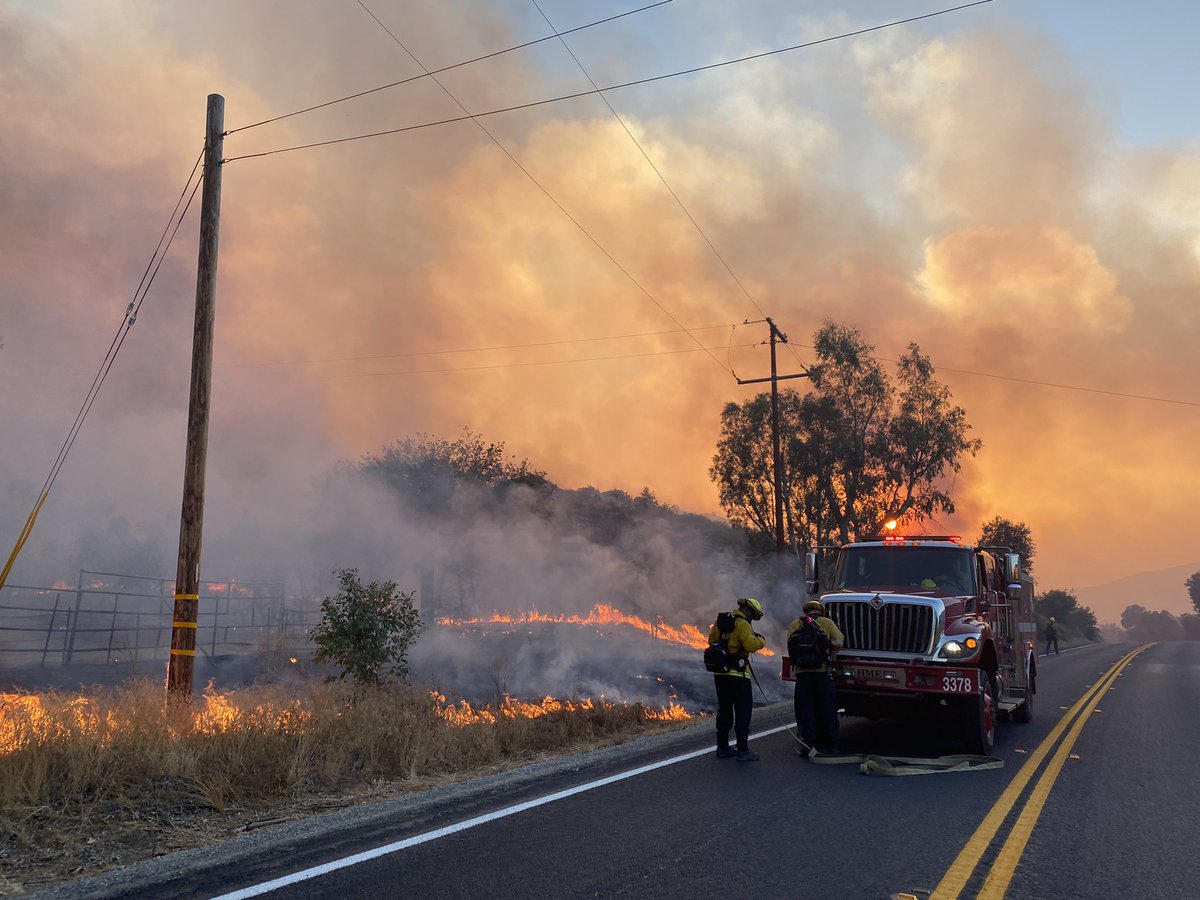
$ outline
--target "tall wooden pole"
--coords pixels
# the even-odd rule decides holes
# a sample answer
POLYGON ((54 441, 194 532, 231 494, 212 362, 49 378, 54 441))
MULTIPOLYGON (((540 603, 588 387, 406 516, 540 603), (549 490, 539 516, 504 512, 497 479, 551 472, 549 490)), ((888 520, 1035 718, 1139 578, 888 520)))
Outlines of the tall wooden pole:
POLYGON ((167 688, 169 693, 191 696, 198 616, 199 580, 211 382, 220 205, 224 99, 220 94, 208 95, 194 329, 186 453, 179 547, 167 688))
POLYGON ((784 487, 783 481, 778 382, 776 359, 776 340, 779 333, 773 321, 768 316, 766 320, 770 330, 771 396, 771 422, 773 461, 775 532, 777 553, 783 553, 785 549, 783 514, 784 487))
POLYGON ((777 553, 783 553, 786 549, 783 506, 786 489, 784 479, 779 402, 778 381, 797 378, 812 377, 808 370, 796 374, 778 375, 776 342, 788 343, 787 336, 778 329, 772 319, 768 317, 764 320, 770 328, 770 352, 771 374, 768 378, 746 379, 736 379, 739 385, 761 383, 769 381, 771 385, 771 433, 773 464, 775 536, 777 553))

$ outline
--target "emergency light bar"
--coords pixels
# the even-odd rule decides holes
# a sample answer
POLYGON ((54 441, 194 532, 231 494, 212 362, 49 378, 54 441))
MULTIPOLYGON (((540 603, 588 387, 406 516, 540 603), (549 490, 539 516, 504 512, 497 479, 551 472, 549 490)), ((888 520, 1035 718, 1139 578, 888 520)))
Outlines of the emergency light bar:
POLYGON ((905 536, 889 535, 880 536, 878 539, 885 543, 900 543, 912 541, 947 541, 960 544, 962 539, 960 535, 925 535, 905 536))

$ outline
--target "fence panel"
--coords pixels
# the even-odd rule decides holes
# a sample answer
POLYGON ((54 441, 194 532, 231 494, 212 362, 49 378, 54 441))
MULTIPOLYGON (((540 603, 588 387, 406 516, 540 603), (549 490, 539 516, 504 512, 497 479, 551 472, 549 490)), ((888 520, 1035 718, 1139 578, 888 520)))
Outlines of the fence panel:
MULTIPOLYGON (((10 585, 0 590, 0 659, 8 667, 134 662, 167 658, 173 617, 174 580, 155 577, 81 570, 76 585, 57 584, 50 588, 10 585)), ((250 653, 269 642, 277 647, 301 649, 309 645, 308 632, 319 619, 319 605, 299 598, 286 598, 283 583, 241 583, 228 578, 223 581, 202 580, 196 648, 206 657, 250 653)))

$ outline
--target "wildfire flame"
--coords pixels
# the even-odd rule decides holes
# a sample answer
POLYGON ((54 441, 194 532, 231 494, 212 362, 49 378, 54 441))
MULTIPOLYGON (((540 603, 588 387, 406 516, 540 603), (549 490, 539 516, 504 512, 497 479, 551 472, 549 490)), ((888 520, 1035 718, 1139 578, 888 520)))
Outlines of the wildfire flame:
MULTIPOLYGON (((37 694, 0 693, 0 756, 22 748, 73 737, 89 737, 103 747, 109 746, 117 734, 131 726, 112 710, 102 713, 95 699, 77 696, 51 710, 37 694)), ((202 696, 200 707, 192 712, 191 721, 181 726, 168 718, 167 730, 172 738, 179 738, 190 728, 194 733, 213 735, 248 728, 270 732, 298 733, 311 715, 297 700, 285 705, 259 705, 246 709, 237 706, 230 695, 218 693, 210 683, 202 696)))
MULTIPOLYGON (((443 694, 430 692, 436 703, 438 716, 451 725, 462 727, 480 724, 493 724, 501 719, 535 718, 556 713, 568 713, 593 710, 607 702, 602 699, 561 700, 547 696, 537 703, 522 701, 506 696, 501 704, 494 708, 488 705, 474 706, 466 700, 451 704, 443 694)), ((659 709, 646 709, 646 719, 657 721, 683 721, 692 719, 692 715, 672 699, 667 706, 659 709)))
MULTIPOLYGON (((544 614, 535 609, 518 613, 494 613, 490 616, 460 619, 445 617, 436 619, 437 624, 450 627, 463 627, 483 625, 504 625, 515 626, 531 623, 569 624, 583 626, 603 626, 618 625, 630 627, 644 632, 656 639, 698 649, 708 647, 708 635, 695 626, 686 623, 676 627, 657 621, 653 624, 637 616, 627 614, 615 607, 607 604, 596 604, 586 616, 560 614, 556 615, 544 614)), ((760 653, 765 656, 774 656, 775 652, 764 648, 760 653)))
MULTIPOLYGON (((114 711, 104 710, 94 698, 78 697, 50 704, 37 694, 0 693, 0 756, 57 741, 84 738, 101 747, 110 747, 119 734, 133 726, 114 711)), ((285 704, 261 704, 250 707, 238 706, 236 694, 217 692, 210 683, 197 704, 183 720, 171 716, 167 699, 163 699, 164 724, 168 738, 177 739, 193 734, 208 736, 246 731, 300 734, 313 715, 298 699, 285 704)), ((557 713, 568 714, 612 707, 605 699, 559 700, 549 696, 536 703, 506 697, 499 706, 474 706, 466 700, 451 704, 443 694, 430 692, 438 718, 455 727, 495 723, 502 719, 530 719, 557 713)), ((687 721, 693 717, 672 697, 665 708, 642 708, 645 719, 655 721, 687 721)))

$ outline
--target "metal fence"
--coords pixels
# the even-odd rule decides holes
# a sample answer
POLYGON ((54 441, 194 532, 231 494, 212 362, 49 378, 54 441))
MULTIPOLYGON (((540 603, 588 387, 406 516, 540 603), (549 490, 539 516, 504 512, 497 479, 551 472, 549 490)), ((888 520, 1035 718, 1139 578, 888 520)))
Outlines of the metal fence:
MULTIPOLYGON (((57 584, 51 587, 7 585, 0 591, 0 660, 6 665, 70 666, 73 662, 109 662, 166 659, 170 646, 174 604, 174 579, 81 570, 75 585, 57 584)), ((307 645, 309 629, 320 619, 319 604, 285 596, 283 583, 248 583, 229 579, 221 581, 201 580, 196 650, 208 656, 250 652, 269 643, 282 647, 307 645)))

